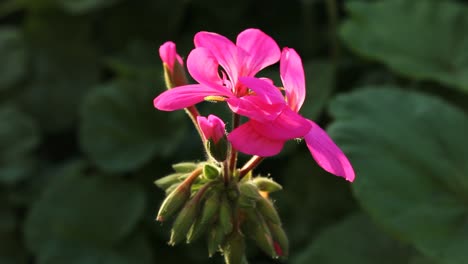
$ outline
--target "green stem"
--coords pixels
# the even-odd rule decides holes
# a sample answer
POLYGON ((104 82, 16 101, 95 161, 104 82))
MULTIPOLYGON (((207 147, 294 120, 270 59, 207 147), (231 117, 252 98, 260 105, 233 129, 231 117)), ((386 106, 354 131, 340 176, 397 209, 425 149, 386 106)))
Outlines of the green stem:
POLYGON ((247 174, 261 163, 264 159, 264 157, 256 156, 254 156, 240 169, 239 174, 239 179, 241 179, 247 174))
MULTIPOLYGON (((237 164, 237 158, 238 154, 237 150, 232 147, 232 145, 230 145, 229 162, 228 160, 229 170, 229 174, 232 174, 236 168, 237 164)), ((233 113, 233 121, 232 130, 233 130, 239 126, 240 122, 240 116, 237 114, 233 113)))

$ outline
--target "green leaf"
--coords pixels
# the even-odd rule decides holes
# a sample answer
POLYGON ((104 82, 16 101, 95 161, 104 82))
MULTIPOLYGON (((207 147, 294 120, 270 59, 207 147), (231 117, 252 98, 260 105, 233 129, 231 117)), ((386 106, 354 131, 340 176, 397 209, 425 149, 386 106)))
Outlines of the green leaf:
POLYGON ((37 254, 43 250, 49 251, 61 244, 68 243, 90 247, 110 247, 121 241, 133 230, 144 213, 145 205, 145 199, 144 194, 138 186, 127 181, 95 174, 89 175, 84 175, 80 166, 68 166, 57 173, 37 202, 33 206, 26 219, 25 228, 25 237, 28 248, 37 254))
POLYGON ((31 72, 30 81, 20 99, 25 110, 37 119, 42 129, 48 132, 59 132, 71 127, 76 122, 78 107, 83 97, 89 89, 95 85, 99 77, 99 71, 98 56, 91 40, 91 24, 89 20, 66 16, 55 11, 47 9, 43 12, 33 12, 25 18, 25 37, 31 51, 31 72))
POLYGON ((356 208, 355 202, 352 196, 348 183, 341 178, 328 174, 316 164, 308 151, 304 151, 292 156, 286 164, 282 165, 283 169, 280 174, 279 172, 272 175, 274 177, 282 176, 283 191, 273 194, 277 198, 278 212, 283 220, 284 226, 289 237, 292 251, 301 247, 313 236, 319 232, 325 227, 333 223, 337 218, 341 218, 356 208))
POLYGON ((329 129, 330 134, 347 154, 355 168, 357 177, 352 186, 356 197, 362 205, 379 223, 399 237, 411 243, 424 254, 441 263, 452 264, 463 264, 468 258, 468 224, 467 220, 468 210, 467 204, 468 198, 468 140, 466 136, 468 129, 468 117, 461 111, 436 98, 414 92, 405 92, 394 87, 385 87, 380 89, 365 89, 351 94, 338 97, 331 105, 331 113, 337 120, 329 129))
POLYGON ((342 26, 340 32, 342 38, 347 45, 358 54, 384 63, 395 72, 416 80, 430 80, 468 91, 468 36, 465 31, 468 26, 468 7, 454 1, 443 1, 423 0, 413 1, 399 0, 370 2, 358 1, 349 1, 346 7, 351 17, 342 26))
POLYGON ((86 13, 100 9, 109 7, 115 4, 121 0, 56 0, 60 6, 61 6, 67 11, 74 14, 81 14, 86 13))
POLYGON ((306 87, 307 93, 305 102, 300 112, 305 117, 313 120, 317 118, 323 110, 335 86, 335 69, 332 63, 325 61, 320 61, 312 61, 304 64, 304 69, 306 76, 306 87))
POLYGON ((372 223, 368 217, 363 214, 357 214, 348 217, 343 221, 328 228, 322 231, 320 235, 310 242, 309 246, 291 260, 291 264, 307 264, 311 263, 318 264, 340 264, 344 263, 351 264, 373 264, 377 263, 382 264, 407 263, 413 252, 409 247, 394 240, 380 230, 372 223))
POLYGON ((14 105, 6 105, 0 108, 0 184, 14 184, 26 178, 32 171, 34 163, 32 159, 32 153, 37 147, 40 141, 39 133, 35 122, 28 116, 21 112, 14 105))
POLYGON ((11 27, 0 27, 0 58, 2 58, 2 62, 0 64, 0 92, 10 88, 14 85, 18 83, 24 76, 26 71, 26 51, 23 37, 20 31, 15 28, 11 27))
POLYGON ((182 118, 184 113, 170 113, 158 111, 152 104, 156 92, 151 89, 152 85, 140 81, 120 80, 98 87, 88 95, 81 109, 82 123, 80 129, 80 142, 82 148, 98 166, 107 171, 127 171, 138 168, 155 156, 163 157, 171 154, 180 149, 179 143, 186 131, 184 125, 190 121, 182 118))
POLYGON ((141 233, 133 234, 130 238, 112 247, 96 247, 92 245, 83 245, 66 242, 61 241, 61 242, 40 252, 38 264, 60 264, 64 263, 77 264, 130 264, 134 263, 143 264, 152 264, 152 254, 150 246, 146 238, 141 233))

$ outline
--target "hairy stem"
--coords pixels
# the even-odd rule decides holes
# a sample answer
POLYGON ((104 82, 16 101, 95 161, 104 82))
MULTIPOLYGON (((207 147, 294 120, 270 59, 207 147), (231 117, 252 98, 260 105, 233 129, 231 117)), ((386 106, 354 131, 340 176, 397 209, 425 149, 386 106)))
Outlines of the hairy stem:
POLYGON ((261 163, 264 159, 264 157, 256 156, 254 156, 240 169, 239 174, 239 179, 241 179, 247 174, 261 163))
MULTIPOLYGON (((229 170, 229 174, 233 173, 233 172, 236 168, 237 162, 237 158, 238 154, 237 150, 232 147, 232 145, 230 145, 229 162, 228 160, 229 170)), ((233 115, 233 119, 232 130, 233 130, 239 126, 240 122, 240 117, 239 115, 234 113, 233 115)))

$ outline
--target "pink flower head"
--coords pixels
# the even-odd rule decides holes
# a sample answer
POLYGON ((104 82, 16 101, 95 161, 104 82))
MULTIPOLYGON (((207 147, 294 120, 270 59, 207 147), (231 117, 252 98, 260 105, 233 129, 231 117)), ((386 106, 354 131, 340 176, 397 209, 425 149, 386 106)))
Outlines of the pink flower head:
MULTIPOLYGON (((263 32, 257 29, 247 29, 239 34, 235 44, 227 38, 218 34, 210 32, 200 32, 196 34, 194 38, 195 48, 189 55, 187 61, 187 67, 190 74, 199 84, 185 85, 176 87, 161 94, 154 100, 154 105, 157 109, 165 111, 171 111, 185 108, 204 101, 207 96, 216 96, 226 98, 238 98, 249 94, 247 87, 239 80, 243 77, 252 77, 264 68, 277 62, 280 58, 281 52, 278 46, 274 40, 263 32)), ((230 107, 235 108, 247 102, 236 100, 227 100, 230 107)), ((270 112, 279 111, 275 107, 270 107, 270 112)), ((251 103, 240 108, 255 107, 251 103)))
POLYGON ((223 137, 225 136, 225 123, 218 117, 214 115, 209 115, 208 118, 202 116, 198 116, 197 119, 198 124, 206 140, 208 140, 212 139, 215 144, 223 137))
POLYGON ((181 57, 176 51, 176 47, 175 43, 171 41, 168 41, 161 45, 159 49, 159 53, 160 57, 164 64, 166 64, 168 69, 172 75, 174 72, 174 67, 176 62, 182 66, 183 66, 183 61, 181 57))
POLYGON ((280 73, 285 91, 285 99, 276 87, 270 83, 260 79, 249 77, 241 78, 241 82, 256 92, 264 89, 271 92, 260 95, 244 97, 253 104, 257 104, 258 108, 265 108, 272 102, 278 104, 282 102, 283 108, 279 115, 273 120, 257 118, 257 114, 252 114, 247 111, 240 111, 251 119, 240 126, 228 135, 228 139, 236 150, 249 154, 263 156, 272 156, 278 154, 286 141, 295 138, 304 138, 308 148, 316 162, 326 171, 344 178, 349 181, 353 181, 355 177, 354 171, 348 159, 322 128, 312 121, 304 118, 297 113, 303 104, 305 97, 305 80, 303 67, 301 59, 294 49, 284 48, 282 54, 280 64, 280 73), (262 100, 262 96, 268 98, 262 100), (278 101, 281 96, 282 101, 278 101))

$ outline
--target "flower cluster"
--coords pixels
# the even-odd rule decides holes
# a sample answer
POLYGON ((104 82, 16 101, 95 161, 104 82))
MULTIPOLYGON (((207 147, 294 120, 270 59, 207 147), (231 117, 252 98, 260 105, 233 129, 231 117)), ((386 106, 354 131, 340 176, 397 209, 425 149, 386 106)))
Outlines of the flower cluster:
POLYGON ((154 107, 163 111, 186 110, 200 134, 208 157, 207 161, 196 163, 183 163, 174 165, 175 173, 158 180, 155 184, 166 190, 167 196, 159 211, 157 221, 164 221, 177 213, 173 226, 170 244, 176 244, 186 237, 188 243, 203 233, 207 233, 210 256, 217 251, 223 252, 227 263, 246 263, 244 252, 244 236, 249 236, 271 257, 286 257, 288 250, 287 239, 275 208, 268 194, 281 189, 280 185, 266 177, 252 177, 252 171, 262 159, 279 154, 287 140, 303 139, 316 162, 326 171, 352 182, 355 177, 354 170, 345 155, 321 127, 314 122, 301 116, 299 112, 305 100, 306 91, 304 71, 301 58, 293 48, 280 48, 273 39, 258 29, 247 29, 238 35, 235 43, 223 36, 210 32, 198 32, 194 38, 195 48, 189 53, 186 64, 189 74, 198 83, 189 85, 185 76, 184 63, 173 42, 166 42, 159 50, 164 67, 167 90, 154 99, 154 107), (201 116, 195 105, 204 101, 225 102, 233 114, 232 130, 227 132, 223 121, 215 115, 201 116), (282 85, 276 86, 271 79, 255 76, 263 69, 279 62, 282 85), (242 168, 237 169, 237 152, 254 156, 242 168), (246 121, 241 124, 241 115, 246 121))
MULTIPOLYGON (((322 168, 331 173, 344 178, 349 181, 353 181, 355 176, 352 166, 344 154, 336 145, 322 128, 312 121, 304 118, 298 113, 304 102, 306 93, 304 72, 301 59, 295 50, 290 48, 285 48, 281 51, 275 41, 263 32, 257 29, 247 29, 239 34, 235 44, 225 37, 215 33, 207 32, 200 32, 196 34, 194 39, 195 47, 190 53, 187 60, 187 67, 190 74, 198 83, 175 86, 155 98, 154 105, 157 109, 165 111, 173 111, 189 107, 206 100, 225 101, 231 110, 235 113, 250 119, 229 133, 227 137, 235 150, 248 154, 264 157, 273 156, 279 153, 287 140, 303 138, 314 159, 322 168), (258 78, 254 77, 258 72, 266 67, 278 62, 280 60, 280 74, 282 82, 282 87, 276 87, 271 80, 264 78, 258 78)), ((170 72, 174 72, 175 61, 182 66, 180 56, 176 54, 175 47, 171 42, 172 48, 161 48, 160 55, 170 72)))

